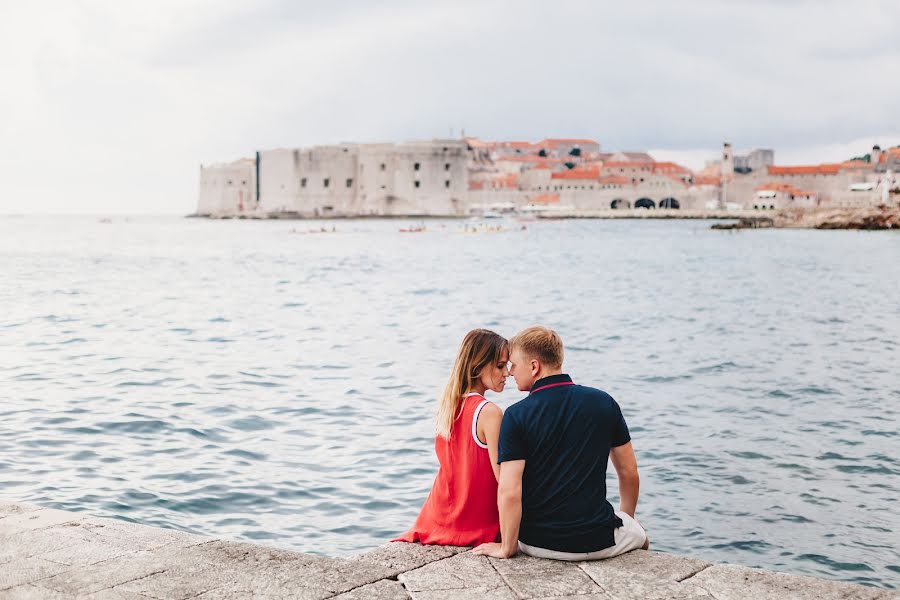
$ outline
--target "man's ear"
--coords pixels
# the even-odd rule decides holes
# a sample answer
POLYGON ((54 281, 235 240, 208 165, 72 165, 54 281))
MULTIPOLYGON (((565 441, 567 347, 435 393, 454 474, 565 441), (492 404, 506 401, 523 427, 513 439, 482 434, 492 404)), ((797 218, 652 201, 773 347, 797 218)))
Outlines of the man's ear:
POLYGON ((541 368, 540 363, 537 359, 533 359, 529 362, 531 362, 531 373, 533 376, 538 374, 541 368))

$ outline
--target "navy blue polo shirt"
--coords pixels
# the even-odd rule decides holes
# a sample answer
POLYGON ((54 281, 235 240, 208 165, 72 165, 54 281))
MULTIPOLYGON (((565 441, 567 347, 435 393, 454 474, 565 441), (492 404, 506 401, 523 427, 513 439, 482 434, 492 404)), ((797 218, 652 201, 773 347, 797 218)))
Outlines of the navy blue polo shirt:
POLYGON ((610 448, 629 443, 630 435, 619 406, 613 398, 601 390, 574 384, 568 375, 558 374, 535 381, 529 396, 509 407, 502 418, 499 440, 499 462, 526 460, 523 476, 522 513, 519 540, 528 545, 564 552, 592 552, 615 545, 614 529, 623 525, 606 498, 606 472, 610 448))

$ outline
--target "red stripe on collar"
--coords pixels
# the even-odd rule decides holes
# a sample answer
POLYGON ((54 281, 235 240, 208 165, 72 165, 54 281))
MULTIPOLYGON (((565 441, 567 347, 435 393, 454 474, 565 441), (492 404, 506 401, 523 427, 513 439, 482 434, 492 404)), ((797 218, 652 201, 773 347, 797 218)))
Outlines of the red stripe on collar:
POLYGON ((544 385, 535 389, 530 392, 530 394, 536 393, 538 391, 550 388, 561 386, 568 386, 576 384, 570 381, 568 382, 561 382, 550 384, 544 385))

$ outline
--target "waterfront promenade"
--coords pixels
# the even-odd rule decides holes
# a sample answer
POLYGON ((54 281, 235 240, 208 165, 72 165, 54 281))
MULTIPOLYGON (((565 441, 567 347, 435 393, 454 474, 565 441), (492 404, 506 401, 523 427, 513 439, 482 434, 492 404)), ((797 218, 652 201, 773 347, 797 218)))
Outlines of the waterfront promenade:
POLYGON ((719 600, 790 599, 884 599, 900 597, 894 591, 728 565, 715 565, 700 559, 640 550, 606 561, 567 563, 520 556, 509 560, 488 559, 457 548, 391 543, 349 559, 328 558, 191 534, 25 504, 0 502, 0 599, 58 600, 74 598, 105 600, 271 598, 319 600, 400 600, 526 599, 633 600, 710 598, 719 600))

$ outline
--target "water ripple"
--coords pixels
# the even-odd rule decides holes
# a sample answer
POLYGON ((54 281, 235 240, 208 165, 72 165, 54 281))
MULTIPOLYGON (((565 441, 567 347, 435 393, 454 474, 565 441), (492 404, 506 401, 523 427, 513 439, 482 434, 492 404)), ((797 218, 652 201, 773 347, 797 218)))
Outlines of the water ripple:
MULTIPOLYGON (((875 585, 900 587, 897 428, 900 312, 895 290, 900 248, 895 235, 765 230, 754 236, 722 236, 701 222, 541 222, 513 235, 458 237, 452 221, 428 236, 402 236, 395 221, 338 222, 336 235, 295 236, 286 222, 225 222, 141 217, 99 226, 94 219, 0 218, 0 254, 4 267, 0 418, 0 489, 3 497, 237 539, 250 539, 309 552, 346 555, 378 545, 411 525, 430 487, 436 470, 431 419, 459 341, 470 327, 486 326, 508 335, 536 321, 553 325, 567 342, 567 369, 578 381, 604 388, 620 401, 631 430, 643 477, 639 514, 660 550, 875 585)), ((511 386, 491 398, 504 408, 522 396, 511 386)), ((614 504, 618 482, 609 474, 614 504)))

